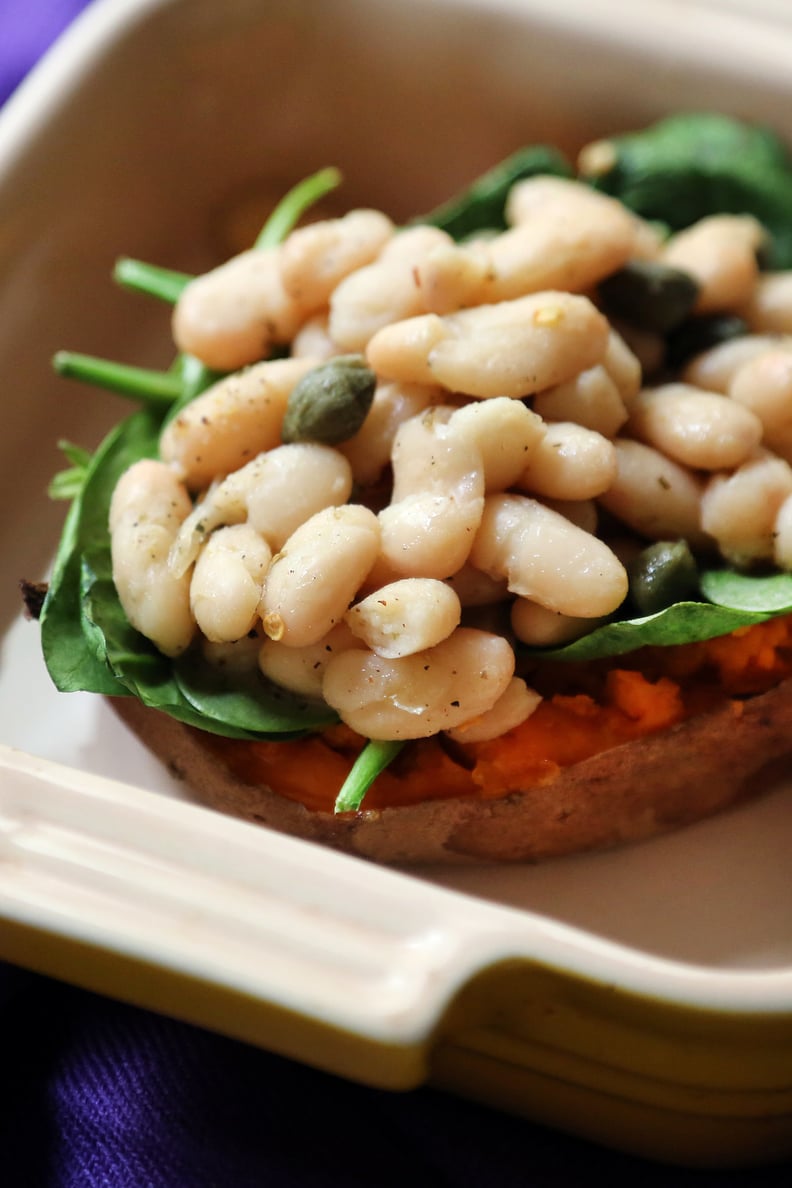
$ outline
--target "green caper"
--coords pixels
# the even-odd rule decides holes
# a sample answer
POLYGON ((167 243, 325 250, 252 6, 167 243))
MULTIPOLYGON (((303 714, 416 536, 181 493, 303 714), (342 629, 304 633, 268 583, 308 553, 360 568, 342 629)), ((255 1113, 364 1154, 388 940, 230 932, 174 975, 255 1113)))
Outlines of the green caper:
POLYGON ((698 284, 690 274, 656 261, 633 260, 599 284, 599 294, 609 312, 640 328, 665 334, 687 317, 695 303, 699 290, 698 284))
POLYGON ((628 565, 629 589, 631 601, 640 614, 652 614, 676 603, 695 597, 698 593, 698 574, 696 562, 688 544, 684 540, 656 542, 641 551, 628 565))
POLYGON ((677 368, 682 366, 691 358, 723 342, 748 334, 750 329, 746 322, 738 316, 714 314, 689 318, 679 325, 666 339, 666 348, 665 361, 668 367, 677 368))
POLYGON ((360 354, 334 357, 305 374, 293 389, 288 399, 281 435, 283 443, 311 441, 332 445, 348 439, 360 429, 371 406, 377 378, 360 354))

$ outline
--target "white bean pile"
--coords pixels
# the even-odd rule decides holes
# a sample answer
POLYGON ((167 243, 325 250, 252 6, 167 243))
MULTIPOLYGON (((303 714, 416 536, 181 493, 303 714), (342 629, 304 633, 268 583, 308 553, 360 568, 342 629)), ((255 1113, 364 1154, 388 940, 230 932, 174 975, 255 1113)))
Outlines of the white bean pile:
POLYGON ((648 541, 680 539, 742 566, 767 561, 792 570, 792 275, 758 272, 762 227, 750 216, 711 216, 667 239, 616 201, 577 181, 537 177, 514 184, 507 205, 508 230, 459 244, 434 226, 399 229, 380 211, 361 210, 296 229, 279 247, 247 251, 188 285, 174 309, 173 332, 177 348, 228 374, 181 411, 162 432, 159 460, 137 462, 122 476, 113 496, 110 519, 114 581, 129 621, 168 656, 176 657, 199 640, 209 658, 253 657, 266 677, 299 695, 323 698, 351 728, 371 739, 415 739, 445 731, 463 742, 495 738, 531 715, 541 699, 515 672, 515 642, 550 646, 575 639, 618 609, 629 592, 625 557, 648 541), (633 261, 664 261, 692 277, 699 288, 694 313, 737 313, 752 332, 699 354, 678 373, 649 383, 663 346, 657 335, 609 319, 596 295, 599 283, 633 261), (283 440, 284 418, 295 386, 321 363, 359 351, 377 378, 373 401, 361 426, 338 442, 283 440), (267 359, 272 349, 285 347, 289 358, 267 359))

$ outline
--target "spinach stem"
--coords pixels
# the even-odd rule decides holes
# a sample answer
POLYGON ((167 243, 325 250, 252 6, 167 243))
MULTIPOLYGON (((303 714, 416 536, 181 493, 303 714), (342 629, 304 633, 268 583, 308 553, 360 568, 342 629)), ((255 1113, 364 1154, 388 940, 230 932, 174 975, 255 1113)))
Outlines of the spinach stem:
POLYGON ((93 356, 69 351, 60 351, 54 356, 53 367, 62 376, 103 387, 123 396, 139 400, 148 406, 168 406, 180 396, 182 389, 182 379, 173 373, 131 366, 93 356))
POLYGON ((123 287, 149 295, 171 304, 175 304, 186 285, 194 278, 189 274, 164 268, 131 258, 123 257, 116 262, 113 274, 114 280, 123 287))
POLYGON ((391 741, 369 740, 355 761, 337 797, 334 808, 335 813, 355 811, 360 807, 366 793, 376 777, 383 771, 398 754, 405 745, 404 741, 391 741))
POLYGON ((253 245, 260 250, 275 247, 284 240, 306 210, 320 199, 339 185, 342 179, 340 171, 334 167, 327 167, 297 183, 280 201, 272 211, 253 245))

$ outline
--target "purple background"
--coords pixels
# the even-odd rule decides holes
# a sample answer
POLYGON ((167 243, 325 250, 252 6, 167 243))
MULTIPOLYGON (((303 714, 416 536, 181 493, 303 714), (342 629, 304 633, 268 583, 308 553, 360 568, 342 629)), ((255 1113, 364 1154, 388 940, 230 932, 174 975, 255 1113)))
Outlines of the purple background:
POLYGON ((0 0, 0 103, 6 98, 41 54, 81 10, 88 6, 85 0, 0 0))
MULTIPOLYGON (((428 1090, 399 1096, 363 1089, 203 1031, 0 964, 0 1182, 8 1188, 256 1188, 285 1185, 300 1188, 558 1188, 601 1183, 658 1188, 776 1188, 791 1183, 789 1166, 733 1173, 670 1169, 621 1156, 428 1090)), ((0 103, 48 45, 84 6, 82 0, 0 0, 0 103)))

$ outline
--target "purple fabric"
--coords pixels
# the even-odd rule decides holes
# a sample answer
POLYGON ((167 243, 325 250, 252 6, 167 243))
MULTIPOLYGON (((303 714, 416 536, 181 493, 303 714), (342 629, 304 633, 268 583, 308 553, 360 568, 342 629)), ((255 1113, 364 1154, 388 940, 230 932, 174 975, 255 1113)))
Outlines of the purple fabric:
POLYGON ((0 0, 0 104, 4 101, 22 79, 29 69, 62 31, 87 4, 87 0, 0 0))
POLYGON ((192 1027, 44 979, 0 968, 0 986, 10 973, 15 985, 0 1013, 0 1183, 13 1188, 403 1188, 563 1188, 585 1184, 663 1188, 788 1188, 790 1169, 780 1167, 731 1172, 671 1169, 615 1154, 427 1089, 403 1095, 372 1091, 192 1027))
MULTIPOLYGON (((368 1090, 194 1028, 0 964, 0 1184, 12 1188, 400 1188, 551 1188, 602 1183, 659 1188, 778 1188, 790 1184, 790 1166, 736 1173, 672 1170, 609 1152, 427 1089, 401 1096, 368 1090)), ((84 0, 0 0, 0 102, 8 95, 43 50, 84 5, 84 0)))

